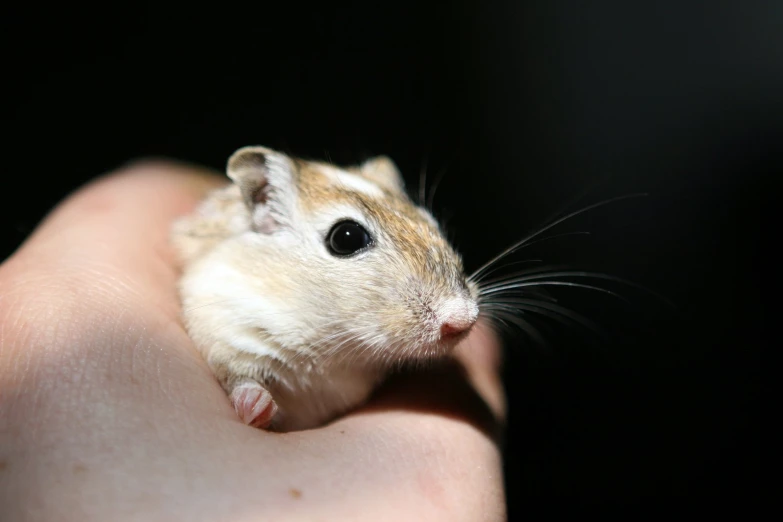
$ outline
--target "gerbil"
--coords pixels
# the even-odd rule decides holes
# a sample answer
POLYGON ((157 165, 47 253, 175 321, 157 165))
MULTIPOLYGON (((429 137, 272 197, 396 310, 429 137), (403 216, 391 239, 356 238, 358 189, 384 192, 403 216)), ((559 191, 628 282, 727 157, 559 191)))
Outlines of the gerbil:
POLYGON ((245 147, 232 154, 226 170, 233 183, 212 193, 193 214, 176 222, 172 238, 183 264, 180 292, 186 329, 229 396, 240 418, 249 425, 283 431, 316 427, 363 402, 395 364, 445 357, 465 337, 478 318, 478 287, 464 275, 461 258, 443 236, 434 217, 408 199, 401 176, 390 159, 380 156, 355 167, 341 168, 328 164, 297 159, 263 147, 245 147))

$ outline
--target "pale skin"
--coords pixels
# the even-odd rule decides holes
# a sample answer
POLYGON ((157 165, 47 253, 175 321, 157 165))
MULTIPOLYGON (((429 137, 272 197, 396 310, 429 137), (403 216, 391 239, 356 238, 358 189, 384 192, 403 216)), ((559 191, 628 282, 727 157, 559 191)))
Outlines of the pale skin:
POLYGON ((5 520, 144 521, 169 520, 391 520, 498 521, 506 518, 498 437, 505 409, 499 376, 500 355, 497 340, 483 327, 476 328, 455 354, 458 365, 395 378, 365 406, 319 429, 283 434, 270 433, 244 424, 183 330, 176 290, 177 268, 167 237, 171 220, 190 211, 206 192, 226 180, 193 166, 146 161, 94 181, 59 205, 15 254, 0 266, 0 512, 5 520))

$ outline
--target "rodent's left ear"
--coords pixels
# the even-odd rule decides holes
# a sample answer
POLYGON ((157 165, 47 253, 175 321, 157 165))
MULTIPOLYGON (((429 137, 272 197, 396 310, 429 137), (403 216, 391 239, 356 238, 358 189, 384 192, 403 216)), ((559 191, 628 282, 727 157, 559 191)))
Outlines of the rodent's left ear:
POLYGON ((298 172, 291 158, 284 154, 265 147, 257 146, 248 146, 235 151, 228 160, 227 174, 239 188, 245 203, 251 213, 255 229, 269 234, 282 224, 287 224, 292 214, 297 196, 296 183, 298 172))
POLYGON ((404 193, 404 181, 398 169, 393 161, 388 156, 378 156, 369 159, 360 165, 359 170, 361 175, 383 188, 393 192, 404 193))

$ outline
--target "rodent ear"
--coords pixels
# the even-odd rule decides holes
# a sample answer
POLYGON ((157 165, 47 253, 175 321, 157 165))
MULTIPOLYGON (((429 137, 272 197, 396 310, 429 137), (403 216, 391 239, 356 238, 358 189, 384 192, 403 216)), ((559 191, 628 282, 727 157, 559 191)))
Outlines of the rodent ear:
POLYGON ((359 168, 361 175, 383 188, 393 192, 404 193, 404 181, 398 169, 393 161, 388 156, 379 156, 366 160, 359 168))
POLYGON ((296 192, 296 168, 294 162, 286 155, 265 147, 257 146, 248 146, 235 151, 228 160, 227 173, 230 179, 239 187, 243 200, 251 213, 254 229, 260 232, 270 233, 289 221, 295 204, 296 192))

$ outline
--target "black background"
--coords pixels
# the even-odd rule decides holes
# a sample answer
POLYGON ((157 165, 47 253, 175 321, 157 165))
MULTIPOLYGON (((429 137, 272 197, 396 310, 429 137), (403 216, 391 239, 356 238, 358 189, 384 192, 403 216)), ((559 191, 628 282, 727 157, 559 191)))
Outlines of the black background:
POLYGON ((634 293, 637 307, 616 306, 599 294, 564 292, 564 300, 612 330, 612 342, 597 345, 578 332, 555 334, 547 351, 509 339, 505 377, 511 405, 505 452, 510 517, 627 508, 638 513, 684 506, 700 511, 736 507, 751 508, 772 497, 776 435, 771 432, 780 408, 773 398, 772 320, 779 269, 772 253, 778 239, 779 178, 783 170, 783 2, 622 2, 550 1, 421 3, 404 0, 386 3, 252 3, 99 5, 3 5, 4 151, 0 197, 0 258, 7 256, 55 203, 87 180, 140 156, 169 156, 222 169, 228 154, 243 144, 262 144, 305 156, 349 164, 381 152, 395 158, 413 191, 426 164, 429 185, 444 171, 434 205, 472 269, 558 213, 619 195, 646 191, 648 197, 617 202, 569 221, 556 231, 590 230, 592 236, 565 238, 535 247, 533 257, 591 267, 642 283, 676 302, 679 310, 672 314, 634 293))

